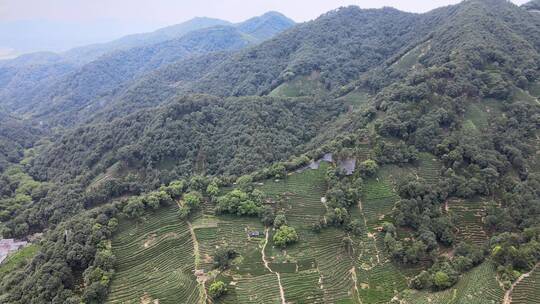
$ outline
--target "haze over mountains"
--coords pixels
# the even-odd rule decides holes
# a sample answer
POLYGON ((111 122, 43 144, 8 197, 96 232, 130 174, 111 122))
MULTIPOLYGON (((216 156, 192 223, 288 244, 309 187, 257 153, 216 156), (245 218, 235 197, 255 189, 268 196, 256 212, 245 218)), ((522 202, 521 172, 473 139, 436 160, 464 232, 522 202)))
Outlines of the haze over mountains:
POLYGON ((421 14, 407 13, 393 8, 363 9, 351 5, 328 12, 313 21, 298 24, 274 11, 236 24, 202 17, 179 25, 65 52, 28 54, 0 64, 0 228, 4 237, 24 238, 36 232, 46 231, 39 254, 30 262, 2 278, 0 303, 80 303, 127 302, 150 298, 164 303, 187 302, 249 303, 253 299, 283 303, 449 303, 499 303, 512 294, 521 274, 533 274, 540 259, 540 132, 540 1, 536 0, 520 7, 504 0, 469 0, 421 14), (181 236, 138 231, 147 221, 159 226, 155 216, 166 208, 179 209, 174 218, 185 230, 181 236), (279 243, 278 231, 287 224, 299 231, 286 250, 279 243), (210 280, 234 282, 223 298, 210 296, 210 280), (149 265, 151 279, 164 281, 143 286, 146 280, 128 270, 149 265), (335 157, 322 172, 298 176, 310 166, 319 167, 323 155, 335 157), (245 233, 261 226, 267 239, 246 241, 245 233), (338 166, 343 161, 359 165, 347 174, 338 166), (289 188, 272 197, 258 188, 276 192, 282 182, 289 188), (164 247, 163 255, 152 254, 154 245, 164 247), (118 239, 118 220, 125 239, 118 239), (233 250, 215 254, 216 247, 233 250), (195 277, 198 269, 209 277, 195 277), (225 228, 225 236, 212 238, 225 228), (182 236, 183 246, 173 245, 182 236), (133 236, 134 244, 122 243, 133 236), (189 253, 176 254, 191 246, 189 253))
MULTIPOLYGON (((77 102, 75 110, 81 110, 87 100, 101 96, 145 73, 186 57, 219 51, 235 50, 261 41, 292 26, 295 22, 279 14, 271 12, 238 24, 232 24, 221 20, 206 18, 197 18, 182 24, 161 29, 151 33, 128 36, 109 43, 74 49, 63 54, 41 53, 24 55, 15 59, 0 62, 0 82, 2 105, 11 110, 26 114, 31 109, 32 114, 45 115, 47 111, 59 105, 67 110, 70 102, 77 102), (26 100, 25 104, 18 103, 22 99, 26 100)), ((102 99, 93 101, 103 103, 102 99)))

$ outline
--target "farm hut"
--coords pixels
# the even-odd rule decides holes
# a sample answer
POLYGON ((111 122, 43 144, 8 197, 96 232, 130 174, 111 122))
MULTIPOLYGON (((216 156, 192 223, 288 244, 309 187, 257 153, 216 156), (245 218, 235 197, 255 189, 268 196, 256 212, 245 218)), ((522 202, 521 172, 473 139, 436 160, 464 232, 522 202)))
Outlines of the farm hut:
POLYGON ((259 231, 251 231, 249 232, 248 233, 249 237, 260 237, 264 236, 264 233, 259 231))

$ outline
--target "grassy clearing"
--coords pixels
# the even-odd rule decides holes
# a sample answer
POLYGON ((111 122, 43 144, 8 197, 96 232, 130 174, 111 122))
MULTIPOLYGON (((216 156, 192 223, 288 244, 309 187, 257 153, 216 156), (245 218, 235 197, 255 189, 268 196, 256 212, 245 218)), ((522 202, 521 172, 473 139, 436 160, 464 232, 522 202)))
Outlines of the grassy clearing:
POLYGON ((467 106, 467 110, 465 112, 465 119, 473 123, 476 128, 480 130, 488 128, 488 124, 489 112, 487 112, 485 106, 481 104, 475 103, 471 103, 467 106))
MULTIPOLYGON (((533 96, 532 97, 530 93, 529 95, 529 91, 525 91, 519 88, 515 88, 515 89, 512 93, 512 99, 515 101, 520 101, 528 103, 533 105, 537 105, 540 104, 537 97, 533 96)), ((534 91, 537 88, 533 88, 534 91)))
POLYGON ((367 92, 364 92, 360 90, 353 90, 353 91, 337 99, 337 100, 342 101, 349 105, 353 106, 354 108, 358 108, 369 104, 370 96, 367 92))
POLYGON ((161 303, 198 303, 201 299, 201 294, 194 273, 195 267, 194 248, 189 228, 186 222, 178 219, 175 206, 162 208, 140 220, 136 221, 121 220, 118 231, 114 237, 112 243, 113 251, 117 258, 116 271, 111 284, 108 303, 139 303, 143 300, 157 300, 161 303))
POLYGON ((504 292, 496 280, 496 272, 495 267, 489 261, 484 263, 468 272, 463 275, 455 286, 447 290, 439 292, 417 291, 407 290, 400 295, 401 303, 410 304, 460 304, 464 303, 471 304, 500 304, 504 296, 504 292))
POLYGON ((318 81, 318 77, 311 75, 313 76, 301 76, 297 77, 290 81, 284 83, 279 86, 272 91, 269 95, 278 97, 294 97, 318 95, 323 95, 327 92, 324 88, 324 85, 318 81))
POLYGON ((398 61, 394 63, 392 67, 398 71, 402 72, 406 72, 413 68, 419 64, 419 59, 428 51, 430 47, 429 41, 424 43, 420 44, 411 50, 401 57, 398 61))
POLYGON ((442 166, 439 160, 432 154, 423 152, 419 154, 419 164, 417 172, 418 175, 429 183, 435 183, 439 180, 440 172, 442 166))
POLYGON ((22 267, 32 260, 32 258, 36 255, 39 250, 39 245, 35 244, 31 244, 9 255, 3 262, 0 266, 0 278, 4 277, 8 273, 22 267))

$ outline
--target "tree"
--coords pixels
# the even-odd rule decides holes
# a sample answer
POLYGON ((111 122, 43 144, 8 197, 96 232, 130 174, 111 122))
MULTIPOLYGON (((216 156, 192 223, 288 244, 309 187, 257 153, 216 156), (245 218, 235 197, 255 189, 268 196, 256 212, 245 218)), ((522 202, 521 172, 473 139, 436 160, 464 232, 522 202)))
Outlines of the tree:
POLYGON ((273 238, 274 244, 279 247, 283 248, 290 244, 298 241, 298 236, 296 230, 292 227, 288 227, 290 226, 282 225, 277 231, 273 238))
POLYGON ((206 191, 206 192, 212 199, 218 195, 219 191, 219 187, 217 183, 213 181, 207 186, 206 191))
POLYGON ((434 275, 433 279, 433 283, 436 288, 440 289, 444 289, 449 287, 453 285, 451 281, 450 282, 450 277, 445 272, 441 271, 437 271, 434 275))
POLYGON ((213 257, 214 267, 220 269, 225 269, 229 267, 231 262, 238 254, 235 249, 225 246, 217 249, 213 257))
POLYGON ((212 299, 216 299, 220 297, 227 292, 226 286, 224 282, 222 281, 214 281, 210 286, 209 291, 209 295, 212 299))
POLYGON ((287 225, 287 220, 284 212, 282 211, 280 211, 276 216, 273 223, 275 228, 278 229, 282 226, 285 225, 287 225))
POLYGON ((184 204, 190 208, 191 209, 198 209, 202 201, 202 196, 199 192, 195 191, 191 191, 191 192, 184 194, 183 199, 184 204))
POLYGON ((369 177, 374 176, 377 172, 378 168, 378 164, 373 160, 368 159, 368 160, 361 162, 359 166, 359 170, 362 176, 367 177, 369 177))
POLYGON ((359 219, 354 219, 356 220, 352 220, 347 226, 347 229, 356 235, 360 235, 363 233, 364 229, 364 223, 363 221, 359 219))
POLYGON ((134 197, 129 199, 127 203, 123 209, 123 212, 129 217, 136 218, 141 216, 144 212, 144 204, 141 198, 139 197, 134 197))
POLYGON ((185 184, 183 180, 177 180, 172 182, 167 186, 163 189, 173 198, 178 198, 182 195, 185 185, 185 184))
POLYGON ((261 222, 267 227, 273 225, 275 216, 274 208, 273 208, 270 206, 264 206, 260 214, 261 222))

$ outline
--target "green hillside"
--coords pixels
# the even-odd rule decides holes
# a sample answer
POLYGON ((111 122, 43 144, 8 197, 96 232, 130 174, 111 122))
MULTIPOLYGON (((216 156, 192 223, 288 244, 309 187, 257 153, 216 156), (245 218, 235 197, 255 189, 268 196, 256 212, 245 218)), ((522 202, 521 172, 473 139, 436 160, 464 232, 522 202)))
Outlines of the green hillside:
MULTIPOLYGON (((0 131, 0 165, 6 167, 0 175, 0 230, 2 237, 26 239, 43 232, 38 251, 27 263, 4 274, 0 283, 0 303, 62 303, 75 304, 122 303, 298 303, 417 303, 488 304, 535 303, 540 255, 540 67, 540 20, 531 5, 521 7, 505 0, 469 0, 420 14, 406 13, 392 8, 364 9, 354 6, 337 9, 286 30, 288 19, 274 12, 245 23, 191 32, 175 40, 123 50, 88 63, 60 83, 39 77, 53 91, 37 87, 15 103, 44 115, 37 117, 23 110, 6 115, 0 131), (247 34, 272 38, 262 41, 247 34)), ((54 55, 17 60, 22 67, 30 62, 55 61, 54 55)), ((11 75, 0 66, 0 78, 11 75)))

